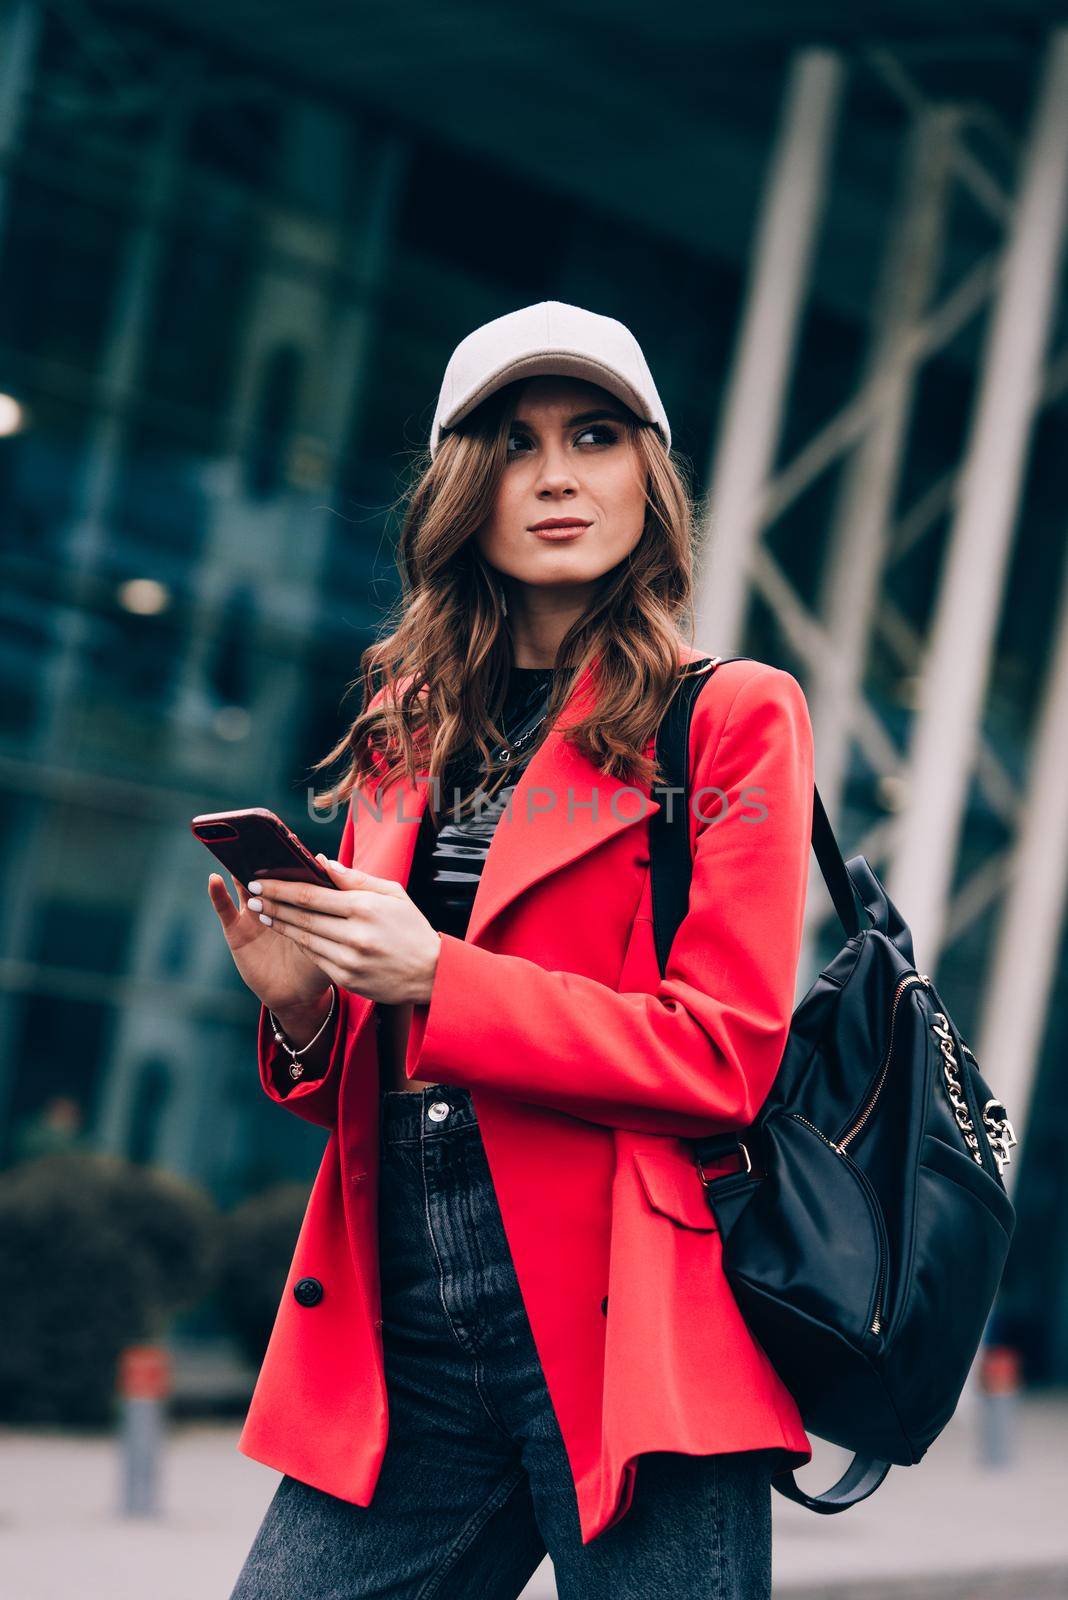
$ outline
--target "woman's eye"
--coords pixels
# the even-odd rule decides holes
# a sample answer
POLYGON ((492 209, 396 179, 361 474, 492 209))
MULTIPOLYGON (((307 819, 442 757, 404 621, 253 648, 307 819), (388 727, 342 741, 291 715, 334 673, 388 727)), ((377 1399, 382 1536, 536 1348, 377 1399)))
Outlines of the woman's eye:
MULTIPOLYGON (((602 425, 591 425, 575 435, 574 443, 579 444, 590 439, 594 445, 608 445, 616 443, 619 436, 613 427, 602 425)), ((524 449, 531 446, 530 436, 523 433, 513 432, 509 434, 506 453, 513 454, 523 453, 524 449)))

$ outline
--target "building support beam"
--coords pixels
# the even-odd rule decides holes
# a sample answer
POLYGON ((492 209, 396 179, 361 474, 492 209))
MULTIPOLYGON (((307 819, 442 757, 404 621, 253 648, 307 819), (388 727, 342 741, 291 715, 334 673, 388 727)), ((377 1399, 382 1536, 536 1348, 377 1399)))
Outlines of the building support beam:
MULTIPOLYGON (((975 1046, 977 1058, 993 1093, 1003 1099, 1021 1144, 1026 1129, 1068 908, 1068 683, 1068 563, 1066 559, 1060 606, 1052 631, 1052 650, 1031 756, 1026 792, 1020 810, 1020 826, 1013 855, 1010 885, 1000 920, 975 1046)), ((1010 1191, 1018 1172, 1018 1163, 1011 1161, 1004 1175, 1010 1191)))
POLYGON ((763 526, 763 496, 776 452, 817 232, 822 213, 844 72, 838 57, 822 48, 799 51, 791 65, 774 151, 765 189, 733 371, 729 381, 711 476, 711 525, 702 531, 703 554, 695 592, 695 629, 711 649, 725 655, 735 651, 743 634, 752 555, 763 526))
MULTIPOLYGON (((905 152, 900 196, 883 263, 862 390, 872 389, 880 397, 869 427, 843 467, 832 523, 818 611, 833 647, 813 662, 809 694, 819 767, 819 793, 834 825, 848 769, 856 706, 861 702, 866 668, 888 554, 901 466, 904 459, 917 367, 911 336, 928 307, 940 266, 958 118, 953 110, 922 108, 913 123, 905 152)), ((819 896, 809 892, 810 932, 820 909, 819 896)), ((817 887, 818 868, 813 857, 811 891, 817 887)))
POLYGON ((911 925, 917 959, 922 969, 934 972, 944 936, 946 912, 989 672, 1013 531, 1018 511, 1032 423, 1038 407, 1057 276, 1061 260, 1068 181, 1068 29, 1052 33, 1024 158, 1021 184, 1000 293, 993 316, 927 658, 922 665, 922 705, 913 728, 905 797, 887 889, 911 925))

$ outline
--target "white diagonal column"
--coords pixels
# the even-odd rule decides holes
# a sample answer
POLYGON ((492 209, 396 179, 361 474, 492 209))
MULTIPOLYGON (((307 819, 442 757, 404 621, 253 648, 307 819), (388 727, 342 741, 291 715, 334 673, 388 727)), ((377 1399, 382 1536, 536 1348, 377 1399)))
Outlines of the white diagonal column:
POLYGON ((702 532, 703 554, 695 592, 696 631, 716 653, 729 654, 737 649, 744 623, 752 551, 762 529, 762 498, 777 446, 815 238, 822 211, 843 73, 839 58, 823 49, 799 51, 792 62, 751 263, 747 297, 712 470, 711 526, 702 532))
MULTIPOLYGON (((1066 560, 1060 608, 1054 627, 1052 656, 1044 689, 1015 846, 1008 897, 999 924, 989 983, 986 988, 975 1050, 980 1067, 993 1092, 1003 1099, 1021 1144, 1029 1113, 1034 1075, 1042 1045, 1068 905, 1068 672, 1068 564, 1066 560)), ((1010 1191, 1018 1174, 1019 1161, 1014 1157, 1004 1173, 1010 1191)))
POLYGON ((1038 404, 1056 280, 1061 259, 1068 180, 1068 29, 1052 33, 1025 153, 1020 194, 1007 252, 1001 292, 992 321, 922 684, 922 706, 913 729, 906 794, 887 891, 912 927, 916 959, 923 970, 934 971, 943 937, 946 903, 951 883, 1020 494, 1032 421, 1038 404))
MULTIPOLYGON (((905 151, 899 201, 884 257, 862 389, 874 396, 872 414, 864 434, 843 467, 824 567, 818 611, 832 647, 814 656, 809 692, 821 797, 831 822, 835 825, 875 617, 910 416, 917 369, 923 353, 913 335, 926 309, 940 265, 957 123, 956 111, 924 108, 915 117, 905 151)), ((825 903, 818 865, 813 857, 806 911, 807 937, 813 937, 825 903)))

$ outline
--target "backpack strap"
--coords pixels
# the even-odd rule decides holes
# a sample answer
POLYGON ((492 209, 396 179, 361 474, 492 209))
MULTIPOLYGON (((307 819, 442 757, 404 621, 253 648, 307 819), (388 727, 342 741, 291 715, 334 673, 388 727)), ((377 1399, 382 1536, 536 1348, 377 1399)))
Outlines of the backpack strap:
POLYGON ((688 908, 691 871, 691 860, 686 810, 689 787, 689 735, 694 703, 713 664, 712 658, 703 658, 685 667, 658 729, 656 745, 657 762, 667 791, 655 787, 653 797, 661 793, 660 809, 649 817, 649 833, 654 936, 660 973, 665 974, 670 947, 688 908))
MULTIPOLYGON (((755 659, 741 656, 728 658, 701 658, 686 665, 657 732, 656 753, 664 785, 659 810, 650 816, 649 827, 654 941, 661 975, 666 973, 671 944, 688 908, 692 865, 689 841, 688 815, 690 730, 694 705, 708 675, 725 660, 755 659)), ((821 1495, 811 1496, 798 1485, 792 1472, 777 1473, 772 1479, 773 1486, 786 1497, 818 1513, 830 1514, 850 1508, 873 1493, 886 1477, 891 1463, 856 1455, 839 1480, 821 1495)), ((845 864, 819 795, 814 785, 812 831, 812 845, 846 936, 851 938, 862 926, 862 903, 845 864)), ((738 1135, 727 1132, 699 1141, 696 1152, 702 1164, 738 1152, 738 1135)))
MULTIPOLYGON (((694 705, 708 675, 726 661, 756 659, 740 656, 700 658, 685 665, 658 730, 655 748, 665 787, 655 786, 651 796, 663 795, 659 810, 649 820, 650 846, 653 864, 652 887, 654 938, 661 975, 665 973, 671 945, 688 908, 691 866, 687 809, 690 731, 694 705)), ((869 920, 840 850, 816 786, 813 787, 812 844, 827 888, 847 939, 853 937, 869 920)))
POLYGON ((886 1478, 892 1463, 856 1454, 845 1471, 835 1484, 820 1495, 810 1497, 797 1483, 793 1472, 783 1472, 772 1475, 772 1486, 785 1497, 819 1514, 833 1514, 849 1508, 870 1496, 886 1478))

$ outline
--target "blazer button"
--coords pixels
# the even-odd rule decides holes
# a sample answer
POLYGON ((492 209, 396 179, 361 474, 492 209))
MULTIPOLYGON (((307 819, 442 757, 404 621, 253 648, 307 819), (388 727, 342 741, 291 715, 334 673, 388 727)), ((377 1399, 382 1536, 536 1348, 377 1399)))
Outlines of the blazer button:
POLYGON ((606 1294, 601 1303, 601 1309, 603 1314, 607 1317, 608 1307, 608 1297, 606 1294))
POLYGON ((317 1305, 323 1298, 324 1290, 321 1281, 314 1277, 303 1277, 295 1284, 293 1290, 294 1297, 302 1306, 309 1307, 317 1305))

